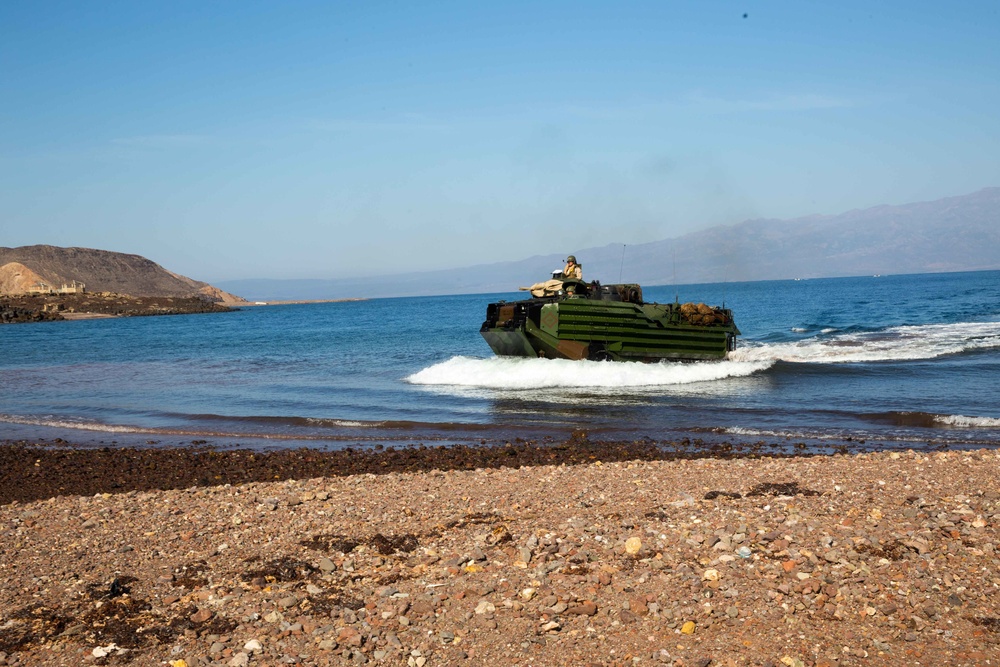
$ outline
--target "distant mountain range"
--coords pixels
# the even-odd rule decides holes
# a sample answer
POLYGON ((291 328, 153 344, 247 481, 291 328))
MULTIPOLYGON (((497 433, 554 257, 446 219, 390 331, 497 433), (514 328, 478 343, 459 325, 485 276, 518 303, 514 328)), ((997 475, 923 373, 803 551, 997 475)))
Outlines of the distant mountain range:
MULTIPOLYGON (((712 228, 671 239, 627 246, 613 243, 598 247, 576 247, 567 239, 566 253, 575 254, 583 266, 585 279, 606 283, 636 282, 645 286, 782 279, 986 270, 1000 270, 1000 188, 988 188, 969 195, 896 206, 881 206, 829 216, 816 215, 789 220, 759 219, 712 228)), ((215 287, 171 272, 142 256, 101 250, 40 245, 0 249, 0 294, 27 292, 43 284, 54 288, 83 282, 88 292, 113 292, 138 296, 201 296, 231 305, 244 300, 234 294, 258 301, 301 300, 479 293, 508 293, 549 277, 552 270, 561 268, 565 255, 535 255, 525 259, 453 269, 352 279, 298 280, 259 279, 220 281, 215 287)))
POLYGON ((66 248, 47 245, 35 245, 12 248, 0 247, 0 294, 18 294, 50 289, 57 290, 65 286, 71 289, 83 284, 88 292, 110 292, 140 297, 184 297, 199 296, 211 301, 227 304, 237 304, 246 301, 216 287, 171 272, 142 256, 95 249, 70 247, 66 248))
MULTIPOLYGON (((972 194, 898 206, 886 205, 834 215, 816 215, 789 220, 758 219, 712 228, 671 239, 627 246, 613 243, 599 247, 577 247, 567 238, 566 254, 575 254, 584 268, 584 279, 605 282, 635 282, 648 286, 657 285, 804 278, 944 272, 1000 269, 1000 188, 988 188, 972 194)), ((219 287, 254 300, 291 300, 510 292, 548 277, 552 270, 561 268, 565 255, 536 255, 522 260, 436 271, 407 273, 360 279, 308 280, 276 280, 260 279, 219 281, 219 287)))

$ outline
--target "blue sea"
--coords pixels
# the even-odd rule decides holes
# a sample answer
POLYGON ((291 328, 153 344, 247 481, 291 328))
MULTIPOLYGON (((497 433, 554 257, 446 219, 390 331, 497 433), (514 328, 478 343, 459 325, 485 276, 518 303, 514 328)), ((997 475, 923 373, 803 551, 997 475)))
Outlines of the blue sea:
POLYGON ((82 445, 301 447, 328 449, 445 444, 499 444, 513 440, 562 441, 574 434, 592 439, 761 444, 820 452, 848 444, 872 448, 994 447, 1000 444, 1000 271, 646 287, 643 295, 651 302, 695 301, 730 307, 743 336, 727 361, 652 364, 496 358, 478 333, 489 301, 522 299, 519 292, 248 307, 229 313, 36 323, 0 326, 0 440, 63 440, 82 445))

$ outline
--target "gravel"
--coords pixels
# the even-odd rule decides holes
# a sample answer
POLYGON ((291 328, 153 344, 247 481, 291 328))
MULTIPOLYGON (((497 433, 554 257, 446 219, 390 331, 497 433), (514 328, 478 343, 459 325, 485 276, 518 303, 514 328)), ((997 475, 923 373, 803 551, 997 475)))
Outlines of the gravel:
MULTIPOLYGON (((545 665, 988 665, 1000 662, 1000 569, 996 549, 1000 523, 999 454, 993 451, 882 452, 805 457, 732 456, 546 463, 503 467, 484 452, 480 468, 422 469, 408 453, 411 471, 333 473, 315 452, 283 453, 288 461, 313 460, 319 473, 308 479, 259 453, 174 451, 51 449, 20 444, 0 447, 5 497, 0 512, 0 665, 545 665), (218 485, 202 479, 177 489, 178 470, 164 463, 158 490, 153 473, 118 474, 157 455, 189 466, 215 460, 197 474, 231 471, 218 485), (259 468, 278 475, 275 481, 259 480, 259 468), (110 482, 117 487, 77 494, 110 482)), ((430 449, 426 461, 439 464, 441 453, 430 449)), ((468 467, 472 458, 448 454, 468 467)))

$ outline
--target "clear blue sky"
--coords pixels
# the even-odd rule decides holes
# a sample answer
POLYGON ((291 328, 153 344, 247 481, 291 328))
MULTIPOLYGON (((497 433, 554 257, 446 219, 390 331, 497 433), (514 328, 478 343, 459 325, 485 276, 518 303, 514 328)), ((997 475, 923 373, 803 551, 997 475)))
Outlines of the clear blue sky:
POLYGON ((1000 185, 1000 2, 893 2, 584 2, 39 2, 0 2, 0 245, 54 244, 138 253, 195 279, 333 277, 463 266, 615 243, 637 244, 755 217, 785 218, 934 199, 1000 185))

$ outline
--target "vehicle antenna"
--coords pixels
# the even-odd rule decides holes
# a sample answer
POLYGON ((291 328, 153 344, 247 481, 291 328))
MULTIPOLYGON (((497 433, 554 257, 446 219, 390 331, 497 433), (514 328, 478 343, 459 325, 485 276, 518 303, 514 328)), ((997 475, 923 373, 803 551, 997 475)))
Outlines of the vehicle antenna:
POLYGON ((677 282, 676 271, 676 248, 672 248, 672 256, 673 276, 673 280, 675 288, 675 303, 679 304, 679 291, 677 282))
POLYGON ((728 283, 728 273, 729 265, 727 264, 724 270, 724 276, 722 300, 722 308, 725 308, 726 295, 728 283))
POLYGON ((621 283, 622 277, 623 269, 625 254, 626 244, 623 244, 623 249, 620 270, 619 283, 621 283))

